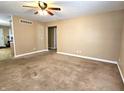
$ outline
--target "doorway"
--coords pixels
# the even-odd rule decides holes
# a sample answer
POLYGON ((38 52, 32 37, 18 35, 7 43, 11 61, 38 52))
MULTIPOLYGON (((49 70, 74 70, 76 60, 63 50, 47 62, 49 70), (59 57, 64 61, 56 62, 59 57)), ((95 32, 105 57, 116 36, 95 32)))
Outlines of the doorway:
POLYGON ((53 50, 56 51, 57 49, 57 26, 51 26, 53 27, 48 27, 48 48, 49 50, 53 50))
POLYGON ((13 42, 13 37, 11 27, 11 20, 10 22, 11 18, 10 16, 5 17, 7 16, 2 17, 4 16, 0 16, 0 61, 8 59, 13 58, 14 54, 14 52, 12 48, 13 42))

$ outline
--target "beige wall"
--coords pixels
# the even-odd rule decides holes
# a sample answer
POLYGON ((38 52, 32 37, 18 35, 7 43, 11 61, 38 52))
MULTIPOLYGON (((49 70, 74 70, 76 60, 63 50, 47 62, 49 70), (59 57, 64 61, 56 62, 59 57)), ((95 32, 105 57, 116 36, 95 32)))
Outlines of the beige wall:
MULTIPOLYGON (((76 18, 67 20, 50 22, 46 23, 46 32, 48 26, 57 26, 57 46, 58 52, 62 52, 74 54, 78 54, 79 55, 93 57, 98 58, 115 61, 118 61, 119 57, 120 46, 121 34, 123 22, 124 15, 124 11, 119 11, 117 12, 111 12, 107 13, 81 17, 76 18)), ((46 42, 46 46, 48 46, 47 44, 46 42)))
POLYGON ((80 17, 66 20, 62 20, 50 22, 44 24, 39 22, 33 21, 33 25, 28 25, 19 23, 19 19, 21 19, 21 17, 13 16, 14 35, 15 37, 16 53, 17 55, 27 53, 34 51, 40 50, 48 48, 48 26, 57 26, 57 50, 58 52, 62 52, 80 55, 85 56, 93 57, 98 58, 115 61, 118 61, 119 59, 120 58, 119 64, 123 74, 124 76, 124 24, 124 11, 115 11, 117 12, 112 12, 100 14, 95 15, 85 16, 80 17), (123 34, 122 32, 123 29, 123 34), (122 39, 121 37, 122 35, 122 39), (120 48, 121 46, 121 50, 120 48))
POLYGON ((119 65, 122 72, 124 78, 124 24, 123 26, 122 36, 121 45, 120 56, 119 65))
POLYGON ((40 50, 45 49, 45 43, 44 45, 45 41, 45 33, 44 26, 43 24, 39 22, 33 21, 33 24, 27 24, 19 22, 20 19, 24 19, 26 18, 22 18, 17 16, 13 16, 13 27, 14 31, 15 43, 16 51, 16 55, 18 55, 31 52, 40 50))

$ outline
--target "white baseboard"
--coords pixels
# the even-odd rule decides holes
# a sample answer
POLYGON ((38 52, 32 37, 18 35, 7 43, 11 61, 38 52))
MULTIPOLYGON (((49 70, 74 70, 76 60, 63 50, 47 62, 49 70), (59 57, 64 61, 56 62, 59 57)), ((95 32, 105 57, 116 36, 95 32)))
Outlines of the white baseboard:
MULTIPOLYGON (((71 56, 82 58, 87 59, 98 61, 103 62, 115 64, 117 64, 117 66, 119 70, 123 83, 124 83, 124 76, 123 76, 119 65, 117 61, 114 61, 102 59, 96 58, 85 56, 78 55, 74 54, 71 54, 62 52, 58 52, 56 53, 61 54, 71 56)), ((42 52, 47 51, 49 50, 47 49, 43 49, 45 50, 41 50, 28 53, 17 55, 14 57, 16 58, 24 56, 33 54, 42 52)))
POLYGON ((56 52, 59 54, 68 55, 69 56, 80 57, 81 58, 93 60, 103 62, 115 64, 117 64, 117 61, 114 61, 102 59, 92 57, 84 56, 73 54, 66 53, 62 52, 56 52))
POLYGON ((47 49, 42 49, 44 50, 40 50, 28 53, 17 55, 15 55, 15 59, 16 58, 29 55, 42 52, 47 51, 49 50, 47 49))
POLYGON ((82 58, 87 59, 98 61, 103 62, 109 63, 116 64, 119 70, 123 83, 124 83, 124 77, 121 70, 119 65, 117 61, 114 61, 102 59, 90 57, 84 56, 73 54, 66 53, 62 52, 58 52, 56 53, 61 54, 71 56, 82 58))
POLYGON ((124 83, 124 77, 120 68, 119 64, 117 62, 117 66, 119 70, 123 83, 124 83))

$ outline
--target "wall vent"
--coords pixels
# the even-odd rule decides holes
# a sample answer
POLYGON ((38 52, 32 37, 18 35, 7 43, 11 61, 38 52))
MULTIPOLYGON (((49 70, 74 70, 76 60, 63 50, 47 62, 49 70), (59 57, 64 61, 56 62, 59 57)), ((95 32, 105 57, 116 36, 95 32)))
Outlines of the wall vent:
POLYGON ((28 20, 22 19, 20 19, 20 23, 29 24, 29 25, 33 24, 33 22, 28 20))

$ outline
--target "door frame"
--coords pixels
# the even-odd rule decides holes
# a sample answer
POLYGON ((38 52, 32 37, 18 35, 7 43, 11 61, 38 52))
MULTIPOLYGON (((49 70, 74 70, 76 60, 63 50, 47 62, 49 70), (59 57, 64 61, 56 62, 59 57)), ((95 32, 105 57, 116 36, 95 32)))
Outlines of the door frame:
POLYGON ((12 15, 11 17, 10 26, 12 34, 13 40, 12 38, 13 42, 12 40, 13 49, 11 49, 13 53, 14 58, 16 58, 17 54, 16 56, 16 47, 15 36, 14 31, 15 33, 14 28, 14 21, 13 23, 14 20, 12 15))

